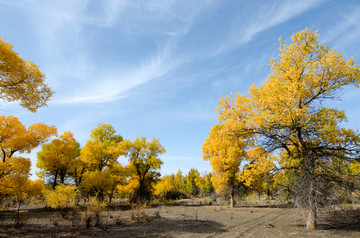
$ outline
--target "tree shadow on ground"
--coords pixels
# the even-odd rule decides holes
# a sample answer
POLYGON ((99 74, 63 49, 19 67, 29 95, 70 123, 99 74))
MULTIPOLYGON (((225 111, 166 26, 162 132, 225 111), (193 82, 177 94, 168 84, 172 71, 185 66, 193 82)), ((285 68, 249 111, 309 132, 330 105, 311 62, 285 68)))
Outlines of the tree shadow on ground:
MULTIPOLYGON (((213 221, 187 220, 169 219, 161 218, 156 221, 151 221, 145 224, 139 223, 127 223, 117 227, 112 227, 108 229, 108 235, 113 234, 115 238, 115 236, 121 234, 121 237, 175 237, 181 233, 198 234, 205 234, 220 233, 227 232, 223 225, 213 221)), ((97 235, 101 235, 100 233, 97 235)))
POLYGON ((42 209, 33 210, 21 215, 26 222, 19 228, 15 228, 12 224, 14 212, 2 212, 1 216, 4 220, 0 225, 0 237, 79 237, 132 237, 176 237, 180 234, 205 234, 222 233, 227 231, 222 224, 212 221, 180 219, 174 219, 159 217, 150 217, 144 222, 132 222, 131 220, 123 219, 120 225, 116 225, 110 222, 108 224, 104 221, 101 227, 94 227, 87 229, 81 225, 72 226, 72 221, 68 219, 69 220, 60 219, 59 215, 53 211, 42 209), (41 219, 47 222, 40 224, 34 224, 34 219, 41 219))
POLYGON ((349 230, 360 231, 360 210, 342 210, 338 211, 334 211, 323 215, 320 220, 318 228, 321 229, 328 230, 326 229, 345 230, 349 230))

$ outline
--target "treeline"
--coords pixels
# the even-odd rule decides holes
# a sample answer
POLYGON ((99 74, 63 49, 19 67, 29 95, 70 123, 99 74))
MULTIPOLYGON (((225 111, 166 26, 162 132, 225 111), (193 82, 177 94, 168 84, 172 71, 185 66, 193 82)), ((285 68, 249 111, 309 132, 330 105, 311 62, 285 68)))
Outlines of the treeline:
MULTIPOLYGON (((274 195, 277 191, 279 181, 276 180, 274 174, 269 172, 276 166, 268 160, 268 156, 259 156, 254 152, 249 163, 242 166, 243 170, 240 170, 241 156, 234 160, 224 154, 210 158, 213 169, 213 173, 200 174, 196 168, 192 168, 187 174, 183 174, 180 170, 175 174, 161 176, 159 171, 162 164, 160 157, 165 151, 157 138, 149 141, 144 137, 139 137, 132 141, 123 139, 110 124, 100 124, 91 131, 90 138, 82 148, 71 132, 65 132, 58 137, 56 127, 46 125, 42 123, 36 123, 28 127, 24 126, 15 116, 0 116, 0 131, 2 158, 0 179, 1 197, 4 202, 8 197, 16 200, 19 206, 25 198, 36 197, 43 197, 48 205, 56 208, 66 206, 82 198, 88 200, 92 197, 96 197, 100 201, 112 202, 113 198, 127 198, 129 202, 146 202, 152 199, 157 199, 162 202, 179 199, 203 197, 213 195, 223 195, 231 199, 231 206, 234 206, 234 195, 245 197, 248 193, 266 194, 270 197, 274 195), (31 163, 30 159, 17 156, 18 153, 28 153, 41 144, 41 149, 37 154, 38 180, 34 181, 29 180, 31 163)), ((208 159, 207 146, 211 138, 204 144, 204 158, 208 159)), ((213 145, 218 149, 223 148, 218 145, 213 145)), ((260 154, 265 151, 256 151, 260 154)), ((230 144, 227 148, 231 150, 230 144)))
POLYGON ((163 162, 158 157, 166 151, 157 138, 149 141, 144 137, 138 137, 134 141, 124 140, 122 136, 117 134, 115 129, 110 124, 100 124, 90 133, 90 138, 82 149, 74 138, 71 132, 66 132, 62 135, 48 143, 43 145, 40 152, 37 155, 38 160, 36 165, 40 170, 38 176, 47 184, 51 185, 51 189, 56 191, 58 184, 67 184, 75 186, 77 192, 82 196, 87 198, 96 196, 101 201, 107 198, 110 203, 115 195, 129 196, 131 202, 143 202, 149 200, 152 194, 154 184, 159 180, 160 176, 159 170, 163 162))

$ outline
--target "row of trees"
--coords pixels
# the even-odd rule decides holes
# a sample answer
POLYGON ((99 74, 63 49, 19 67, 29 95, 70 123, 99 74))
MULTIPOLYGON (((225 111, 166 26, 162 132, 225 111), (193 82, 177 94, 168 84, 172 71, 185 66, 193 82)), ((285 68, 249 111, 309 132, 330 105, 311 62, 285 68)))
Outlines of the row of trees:
POLYGON ((358 131, 348 129, 343 127, 346 117, 344 111, 326 107, 328 101, 337 99, 341 91, 346 87, 353 86, 359 87, 360 81, 360 68, 352 57, 346 61, 342 55, 329 47, 318 42, 319 35, 309 29, 294 34, 288 46, 282 40, 279 57, 270 60, 271 72, 263 84, 257 87, 253 85, 249 90, 248 95, 237 94, 220 98, 218 111, 220 115, 217 124, 210 130, 209 137, 203 146, 204 158, 209 160, 213 167, 214 176, 220 176, 229 188, 231 197, 235 187, 240 183, 258 183, 251 174, 262 175, 262 180, 267 182, 277 178, 286 181, 285 186, 292 193, 297 205, 308 209, 307 229, 315 229, 316 225, 318 208, 329 201, 338 199, 337 194, 348 191, 359 191, 359 174, 360 136, 358 131), (240 165, 246 166, 244 170, 240 173, 240 165))
POLYGON ((43 145, 41 150, 38 154, 38 161, 36 165, 40 170, 38 176, 51 185, 54 190, 58 184, 75 184, 84 195, 89 196, 96 196, 101 200, 108 195, 110 202, 113 197, 115 192, 120 192, 130 194, 133 200, 149 200, 153 185, 160 176, 159 170, 162 163, 159 157, 165 150, 158 140, 154 138, 152 141, 147 141, 145 137, 138 137, 133 141, 127 140, 123 140, 122 136, 117 134, 114 128, 108 124, 100 124, 91 131, 90 138, 82 149, 74 138, 71 132, 67 132, 47 144, 43 145), (120 157, 127 158, 128 165, 120 164, 120 157))
POLYGON ((202 197, 210 195, 214 192, 214 187, 212 181, 212 173, 206 173, 201 176, 197 169, 191 168, 189 172, 184 176, 180 170, 176 174, 164 175, 161 179, 156 185, 154 189, 154 195, 158 196, 162 200, 174 200, 183 198, 198 197, 202 197))
MULTIPOLYGON (((72 183, 87 195, 96 195, 101 198, 108 194, 111 199, 115 190, 122 186, 127 188, 122 191, 131 191, 133 199, 148 199, 153 182, 159 178, 158 170, 162 163, 158 156, 166 151, 157 139, 148 142, 145 137, 138 137, 135 141, 124 140, 114 129, 111 125, 101 124, 93 130, 90 137, 83 149, 74 138, 71 132, 67 132, 46 144, 57 132, 56 128, 42 123, 36 123, 28 127, 24 126, 15 116, 0 116, 0 148, 1 152, 0 173, 0 193, 2 198, 17 193, 20 198, 32 193, 31 191, 41 191, 40 181, 34 182, 34 189, 30 188, 32 183, 29 181, 31 160, 15 155, 29 153, 39 145, 44 145, 38 155, 37 167, 41 168, 38 175, 55 189, 58 184, 72 183), (127 158, 128 162, 127 167, 118 162, 119 155, 127 158)), ((17 52, 13 50, 13 46, 0 37, 0 99, 8 102, 17 101, 23 107, 35 113, 39 107, 44 107, 53 94, 52 90, 45 82, 45 76, 34 63, 22 59, 17 52)))

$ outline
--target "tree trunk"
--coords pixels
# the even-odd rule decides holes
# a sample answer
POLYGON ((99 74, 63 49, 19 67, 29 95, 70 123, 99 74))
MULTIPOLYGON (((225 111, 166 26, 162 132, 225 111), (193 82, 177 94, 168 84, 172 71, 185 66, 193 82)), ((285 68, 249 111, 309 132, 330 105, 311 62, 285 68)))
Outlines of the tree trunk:
POLYGON ((18 204, 17 210, 16 221, 15 225, 17 228, 20 227, 20 213, 21 199, 18 198, 17 200, 18 204))
POLYGON ((307 170, 309 182, 308 193, 308 217, 306 223, 306 228, 310 230, 315 230, 316 228, 317 214, 317 208, 316 193, 315 188, 316 190, 316 185, 315 168, 314 161, 310 159, 308 159, 307 168, 304 168, 307 170))
POLYGON ((234 199, 235 193, 233 188, 231 188, 230 193, 230 208, 231 208, 235 207, 236 203, 234 199))
POLYGON ((317 214, 316 209, 309 209, 308 216, 306 224, 306 228, 310 230, 315 230, 317 225, 316 221, 317 219, 317 214))
POLYGON ((58 168, 55 173, 54 180, 52 187, 54 190, 57 184, 58 170, 58 168))
POLYGON ((314 183, 313 179, 310 183, 309 192, 308 217, 306 223, 306 228, 310 230, 315 230, 316 228, 317 222, 317 208, 314 185, 314 183))

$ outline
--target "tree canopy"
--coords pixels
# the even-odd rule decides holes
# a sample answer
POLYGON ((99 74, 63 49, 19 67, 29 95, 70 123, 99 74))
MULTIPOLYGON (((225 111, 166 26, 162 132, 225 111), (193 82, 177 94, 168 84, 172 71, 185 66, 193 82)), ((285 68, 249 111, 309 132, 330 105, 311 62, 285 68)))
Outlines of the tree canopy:
POLYGON ((45 82, 45 75, 39 70, 38 66, 31 61, 26 61, 21 58, 18 53, 13 50, 13 46, 11 44, 4 41, 3 37, 0 36, 0 98, 7 102, 18 101, 22 107, 23 107, 35 113, 38 108, 45 106, 47 102, 53 94, 53 92, 45 82))
POLYGON ((233 97, 227 96, 221 99, 219 103, 220 122, 226 129, 225 133, 239 137, 250 136, 254 138, 257 145, 263 146, 268 152, 279 151, 283 150, 286 154, 283 158, 281 168, 293 168, 302 192, 297 198, 310 211, 306 227, 313 230, 316 226, 316 214, 318 206, 317 194, 324 179, 330 182, 346 184, 343 178, 329 166, 339 162, 346 163, 357 160, 360 150, 360 138, 358 132, 343 127, 343 123, 346 119, 345 112, 337 109, 325 107, 324 102, 337 99, 341 90, 348 86, 359 86, 360 80, 360 68, 352 57, 345 61, 342 55, 329 47, 319 43, 319 34, 308 29, 292 34, 291 43, 287 45, 281 39, 279 56, 270 60, 271 72, 263 85, 250 87, 248 95, 237 94, 233 97))

